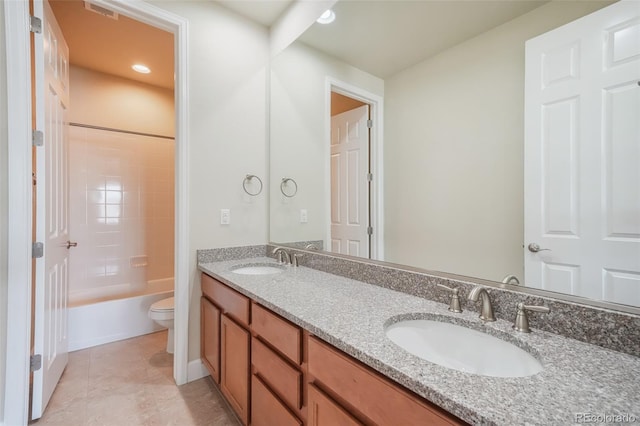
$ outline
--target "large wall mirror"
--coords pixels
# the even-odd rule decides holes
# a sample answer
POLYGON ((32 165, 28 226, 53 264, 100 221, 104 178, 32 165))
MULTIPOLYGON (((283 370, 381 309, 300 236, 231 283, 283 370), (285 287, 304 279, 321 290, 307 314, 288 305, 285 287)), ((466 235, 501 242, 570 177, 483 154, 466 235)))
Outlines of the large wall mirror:
POLYGON ((611 1, 339 1, 333 8, 337 18, 330 25, 315 24, 273 59, 271 77, 271 136, 270 241, 279 244, 317 244, 320 249, 431 270, 513 284, 617 304, 621 310, 640 305, 640 129, 636 113, 640 110, 640 22, 637 15, 599 32, 610 35, 613 50, 608 60, 611 69, 626 69, 623 80, 597 92, 611 113, 608 129, 578 130, 589 118, 584 105, 572 101, 576 96, 558 92, 553 100, 541 95, 539 121, 525 119, 525 95, 528 85, 546 87, 585 75, 601 66, 579 62, 592 51, 585 45, 555 43, 553 38, 543 41, 553 47, 542 51, 538 82, 529 81, 530 70, 525 70, 525 45, 526 41, 613 5, 611 1), (602 144, 594 159, 610 176, 590 181, 584 163, 580 167, 567 163, 581 153, 584 134, 614 134, 616 143, 602 144), (601 204, 619 206, 606 232, 600 222, 591 230, 583 217, 575 218, 589 193, 599 194, 591 211, 599 211, 601 204), (594 260, 613 252, 613 265, 596 270, 597 286, 584 277, 593 265, 580 265, 571 255, 591 249, 594 260), (586 249, 571 244, 587 236, 604 232, 618 245, 586 249), (532 131, 533 124, 543 128, 537 137, 546 145, 531 154, 525 146, 525 134, 532 131), (528 236, 526 215, 534 212, 544 224, 542 236, 528 236), (538 173, 539 187, 532 187, 528 175, 538 173), (560 189, 547 189, 549 180, 560 183, 560 189))

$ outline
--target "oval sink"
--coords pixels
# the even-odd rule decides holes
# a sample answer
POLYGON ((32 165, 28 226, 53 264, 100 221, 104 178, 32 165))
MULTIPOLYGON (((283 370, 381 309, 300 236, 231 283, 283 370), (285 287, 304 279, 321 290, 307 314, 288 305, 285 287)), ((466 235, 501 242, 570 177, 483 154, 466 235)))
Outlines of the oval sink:
POLYGON ((233 273, 245 275, 264 275, 275 274, 280 273, 284 271, 284 267, 276 265, 270 264, 254 264, 252 265, 245 265, 239 266, 232 270, 233 273))
POLYGON ((523 377, 533 375, 543 370, 542 364, 530 354, 522 349, 501 339, 482 332, 449 323, 429 320, 407 320, 392 324, 385 329, 386 336, 396 344, 410 353, 426 360, 445 367, 469 373, 495 377, 523 377))

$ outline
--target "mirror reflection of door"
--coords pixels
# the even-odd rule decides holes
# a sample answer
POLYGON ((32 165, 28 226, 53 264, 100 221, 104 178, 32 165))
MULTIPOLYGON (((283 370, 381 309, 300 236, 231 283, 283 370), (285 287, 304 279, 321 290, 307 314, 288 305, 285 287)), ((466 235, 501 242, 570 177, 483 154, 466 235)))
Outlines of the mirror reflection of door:
POLYGON ((638 86, 640 45, 637 5, 620 2, 526 42, 527 78, 525 112, 525 232, 524 254, 526 286, 633 306, 640 306, 640 183, 638 168, 640 157, 640 91, 638 86))
POLYGON ((357 100, 332 92, 331 97, 331 156, 330 160, 331 178, 331 227, 330 246, 332 252, 368 258, 370 257, 370 153, 370 128, 369 105, 357 100))

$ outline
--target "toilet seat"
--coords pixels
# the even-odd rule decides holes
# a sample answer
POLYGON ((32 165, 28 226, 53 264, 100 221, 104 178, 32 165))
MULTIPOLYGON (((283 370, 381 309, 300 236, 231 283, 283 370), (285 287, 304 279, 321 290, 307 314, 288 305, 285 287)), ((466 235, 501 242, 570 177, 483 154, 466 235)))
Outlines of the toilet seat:
POLYGON ((152 304, 150 308, 150 310, 155 311, 165 311, 169 310, 173 311, 174 309, 174 297, 168 297, 170 298, 163 299, 152 304))
POLYGON ((156 302, 152 304, 149 310, 148 314, 151 319, 158 320, 170 320, 174 319, 174 297, 170 297, 156 302))

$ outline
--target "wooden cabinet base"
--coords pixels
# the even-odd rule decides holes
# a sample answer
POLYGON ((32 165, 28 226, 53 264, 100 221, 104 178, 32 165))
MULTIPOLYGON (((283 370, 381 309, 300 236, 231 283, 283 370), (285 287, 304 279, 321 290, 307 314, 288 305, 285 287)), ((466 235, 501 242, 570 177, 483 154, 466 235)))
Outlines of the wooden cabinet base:
POLYGON ((215 279, 202 274, 201 357, 223 395, 244 425, 259 426, 344 426, 367 425, 393 426, 402 425, 465 425, 462 421, 374 370, 316 337, 310 336, 308 332, 215 279))

